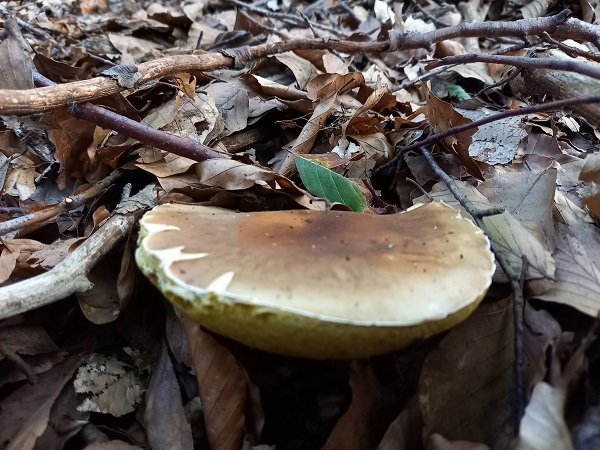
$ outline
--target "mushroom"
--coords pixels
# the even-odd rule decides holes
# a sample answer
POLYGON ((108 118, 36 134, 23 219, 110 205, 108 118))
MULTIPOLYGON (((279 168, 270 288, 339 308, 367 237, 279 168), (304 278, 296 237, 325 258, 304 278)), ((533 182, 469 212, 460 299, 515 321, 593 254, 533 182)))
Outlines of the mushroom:
POLYGON ((167 204, 156 207, 142 218, 136 261, 143 273, 185 314, 209 330, 263 350, 293 356, 317 358, 353 358, 385 353, 448 329, 465 319, 485 296, 496 268, 487 237, 470 221, 461 217, 458 211, 442 203, 429 203, 395 215, 378 215, 339 211, 317 211, 303 210, 239 213, 219 208, 195 205, 167 204))

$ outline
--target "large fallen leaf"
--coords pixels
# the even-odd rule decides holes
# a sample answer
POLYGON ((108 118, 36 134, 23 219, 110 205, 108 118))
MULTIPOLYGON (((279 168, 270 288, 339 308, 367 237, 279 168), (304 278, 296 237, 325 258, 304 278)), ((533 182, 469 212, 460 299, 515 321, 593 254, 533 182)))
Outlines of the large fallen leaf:
POLYGON ((249 98, 247 92, 231 83, 223 83, 217 82, 211 84, 204 89, 209 98, 213 99, 217 108, 221 115, 224 125, 224 129, 219 137, 227 136, 235 132, 246 128, 249 114, 249 98))
POLYGON ((510 438, 511 395, 513 384, 513 350, 514 338, 511 303, 508 299, 489 303, 484 303, 465 321, 450 331, 426 360, 420 377, 419 396, 427 436, 438 433, 450 440, 462 440, 485 443, 494 449, 506 449, 510 438))
POLYGON ((588 315, 596 317, 600 311, 600 271, 590 259, 584 246, 573 236, 565 225, 558 223, 556 227, 556 249, 554 253, 556 264, 555 282, 550 291, 535 297, 545 300, 557 302, 571 306, 588 315))
MULTIPOLYGON (((43 328, 38 326, 26 326, 16 325, 14 326, 7 326, 0 329, 0 344, 4 350, 21 355, 36 355, 44 353, 56 353, 59 349, 43 328)), ((0 361, 4 358, 0 353, 0 361)))
POLYGON ((367 206, 366 201, 358 185, 350 180, 342 176, 319 164, 302 157, 297 157, 296 164, 300 177, 306 188, 314 194, 320 197, 325 198, 331 202, 341 203, 349 207, 356 212, 363 212, 367 206))
MULTIPOLYGON (((15 90, 30 89, 34 88, 33 77, 33 63, 27 52, 16 37, 10 35, 4 39, 0 45, 0 60, 4 61, 0 68, 0 89, 11 89, 15 90)), ((14 29, 18 30, 18 26, 14 17, 7 17, 6 20, 10 20, 14 29)))
POLYGON ((540 382, 534 389, 530 402, 526 408, 524 417, 522 418, 519 433, 519 443, 515 450, 574 450, 570 434, 564 418, 564 409, 566 397, 566 393, 564 389, 551 386, 544 382, 540 382))
POLYGON ((247 397, 247 384, 244 372, 234 356, 211 335, 206 332, 197 324, 186 318, 185 324, 199 387, 208 438, 212 450, 240 450, 244 430, 245 412, 247 397))
POLYGON ((165 344, 163 344, 158 363, 154 369, 152 377, 149 383, 146 399, 146 406, 144 414, 144 422, 148 437, 148 441, 152 449, 157 450, 165 449, 193 450, 192 430, 187 420, 182 403, 181 391, 165 344))

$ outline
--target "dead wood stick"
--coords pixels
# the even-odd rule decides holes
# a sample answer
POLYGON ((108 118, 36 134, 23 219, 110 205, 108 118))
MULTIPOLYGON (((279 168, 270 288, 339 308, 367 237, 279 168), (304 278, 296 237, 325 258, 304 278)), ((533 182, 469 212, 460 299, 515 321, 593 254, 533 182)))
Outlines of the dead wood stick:
POLYGON ((45 273, 5 287, 0 288, 0 319, 8 318, 47 305, 76 293, 90 290, 93 286, 87 275, 94 266, 122 240, 128 235, 137 218, 136 212, 151 206, 147 191, 152 190, 150 186, 119 206, 114 214, 95 232, 83 243, 52 269, 45 273))
MULTIPOLYGON (((512 22, 463 23, 459 25, 425 33, 399 34, 391 35, 389 40, 370 42, 357 42, 348 40, 326 39, 298 39, 227 50, 226 54, 210 53, 195 55, 179 55, 159 59, 126 68, 130 73, 139 74, 139 78, 135 83, 135 87, 152 80, 174 74, 193 70, 208 71, 220 68, 230 68, 268 56, 294 50, 333 50, 345 53, 378 53, 390 50, 421 48, 448 39, 459 37, 494 37, 539 35, 544 32, 554 34, 565 22, 567 14, 563 12, 554 16, 519 20, 512 22)), ((77 81, 55 86, 36 89, 14 90, 0 90, 0 114, 6 115, 27 114, 45 111, 65 105, 91 100, 123 91, 127 88, 120 85, 115 77, 107 76, 100 76, 90 80, 77 81)), ((589 27, 582 28, 571 24, 571 38, 577 38, 580 29, 582 38, 591 40, 589 27)))

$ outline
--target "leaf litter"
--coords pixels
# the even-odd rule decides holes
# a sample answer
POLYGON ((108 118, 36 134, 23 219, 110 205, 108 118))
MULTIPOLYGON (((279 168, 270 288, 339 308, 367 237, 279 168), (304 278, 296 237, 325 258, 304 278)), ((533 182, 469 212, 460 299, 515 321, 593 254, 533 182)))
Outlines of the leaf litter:
MULTIPOLYGON (((524 330, 515 329, 506 275, 499 268, 488 296, 472 316, 446 334, 400 351, 362 361, 308 361, 265 354, 219 337, 178 316, 142 278, 132 262, 136 231, 125 227, 120 239, 105 241, 111 252, 86 275, 88 283, 60 302, 16 314, 5 312, 0 323, 0 448, 79 448, 316 449, 320 448, 495 449, 594 448, 600 445, 590 427, 597 412, 598 375, 594 323, 600 310, 600 192, 597 115, 575 108, 510 117, 460 131, 432 144, 436 160, 468 199, 482 209, 503 208, 504 212, 484 218, 484 228, 517 275, 523 272, 524 330), (522 339, 526 410, 522 420, 514 419, 514 333, 522 339)), ((38 73, 58 84, 111 78, 123 88, 91 99, 118 115, 214 149, 220 158, 206 159, 182 156, 175 144, 158 146, 75 115, 70 102, 33 114, 0 116, 0 231, 0 289, 62 269, 74 251, 121 214, 136 220, 142 210, 166 202, 198 203, 242 211, 294 209, 350 209, 370 214, 393 213, 422 202, 443 201, 468 215, 415 146, 429 136, 544 100, 519 88, 539 69, 518 69, 478 61, 431 69, 443 57, 492 52, 525 55, 529 44, 512 37, 457 36, 407 49, 351 53, 335 50, 335 40, 350 39, 357 48, 395 32, 418 36, 454 25, 541 18, 560 12, 549 2, 462 2, 455 6, 432 2, 238 2, 58 2, 46 0, 39 2, 4 2, 0 7, 5 32, 0 45, 0 90, 32 89, 38 73), (188 69, 139 82, 138 65, 170 56, 199 58, 259 44, 283 45, 293 39, 313 39, 332 45, 281 52, 226 68, 188 69), (101 189, 93 188, 119 170, 123 173, 101 189), (380 169, 395 157, 393 175, 380 169)), ((572 52, 538 33, 537 52, 572 52)), ((592 3, 583 3, 578 17, 597 27, 592 3)), ((560 89, 550 88, 542 95, 562 100, 560 89)), ((580 48, 579 61, 595 55, 580 48)), ((268 286, 270 273, 259 280, 268 286)))

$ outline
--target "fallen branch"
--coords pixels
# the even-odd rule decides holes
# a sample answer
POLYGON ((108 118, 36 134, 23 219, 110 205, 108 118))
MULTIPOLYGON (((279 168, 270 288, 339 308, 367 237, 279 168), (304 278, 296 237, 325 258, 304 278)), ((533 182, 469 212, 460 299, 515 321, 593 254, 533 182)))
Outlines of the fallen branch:
POLYGON ((136 212, 150 206, 147 194, 152 188, 148 186, 145 190, 123 203, 109 219, 83 243, 52 269, 45 273, 17 283, 0 288, 0 320, 30 311, 47 305, 76 293, 89 291, 93 286, 87 276, 91 269, 123 239, 128 235, 136 220, 136 212))
MULTIPOLYGON (((371 42, 359 42, 347 40, 327 39, 298 39, 227 50, 226 54, 210 53, 195 55, 177 55, 143 63, 136 66, 116 66, 137 77, 134 87, 156 79, 180 72, 195 71, 209 71, 222 68, 232 68, 264 57, 295 50, 333 50, 344 53, 373 53, 426 47, 443 40, 461 37, 498 37, 513 36, 522 37, 545 33, 554 34, 564 23, 568 13, 563 12, 554 16, 519 20, 512 22, 465 23, 426 33, 390 34, 390 40, 371 42)), ((36 89, 12 90, 0 89, 0 114, 9 115, 28 114, 50 110, 62 106, 91 100, 124 91, 127 87, 120 85, 116 77, 107 75, 88 80, 78 81, 36 89)), ((580 30, 583 36, 590 41, 589 26, 580 30)), ((577 38, 578 26, 571 26, 572 33, 570 38, 577 38)))

